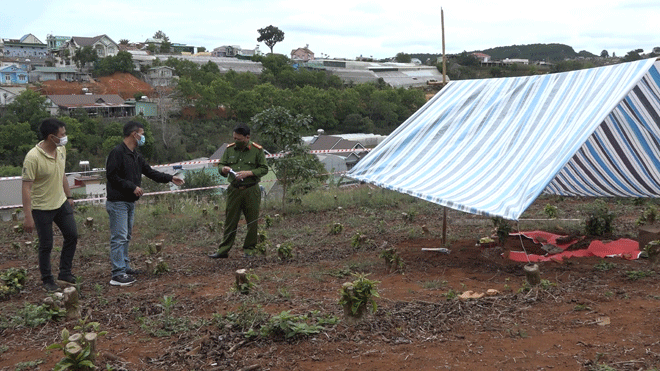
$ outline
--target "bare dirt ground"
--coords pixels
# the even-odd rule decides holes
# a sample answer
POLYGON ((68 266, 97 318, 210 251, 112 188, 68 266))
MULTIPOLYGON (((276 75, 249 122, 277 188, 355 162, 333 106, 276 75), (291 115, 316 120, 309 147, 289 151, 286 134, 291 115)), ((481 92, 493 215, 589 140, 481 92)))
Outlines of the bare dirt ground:
POLYGON ((151 96, 155 95, 154 88, 145 82, 128 73, 116 73, 110 76, 99 77, 89 82, 69 82, 61 80, 44 81, 37 89, 42 95, 58 95, 83 94, 82 89, 87 87, 92 94, 118 94, 124 99, 133 98, 137 92, 147 96, 151 96))
MULTIPOLYGON (((158 275, 143 273, 132 287, 120 288, 109 286, 108 233, 103 208, 79 211, 78 219, 93 215, 97 222, 92 229, 79 224, 80 238, 74 272, 81 277, 82 311, 109 333, 99 340, 99 369, 132 370, 571 370, 656 370, 660 365, 660 289, 654 267, 648 260, 573 258, 563 262, 539 263, 543 285, 531 288, 525 286, 523 264, 503 258, 501 252, 522 250, 518 240, 510 238, 503 249, 478 247, 475 242, 493 231, 491 219, 449 211, 449 254, 421 251, 425 247, 441 247, 442 210, 419 201, 393 202, 386 210, 380 205, 358 205, 340 200, 340 209, 292 214, 266 229, 272 244, 294 242, 295 258, 281 262, 271 249, 265 257, 246 259, 235 245, 229 259, 211 260, 206 255, 221 236, 213 225, 225 215, 206 204, 197 204, 192 210, 139 203, 132 253, 135 264, 141 269, 148 245, 163 239, 165 248, 160 256, 169 264, 169 272, 158 275), (343 321, 308 336, 284 337, 246 337, 246 328, 264 323, 264 317, 287 311, 300 316, 315 313, 344 319, 338 292, 343 283, 354 279, 349 273, 364 272, 378 283, 377 311, 356 324, 343 321), (259 277, 257 285, 247 296, 232 290, 235 270, 245 267, 259 277), (384 242, 398 251, 404 264, 403 272, 389 273, 378 255, 384 242), (454 296, 466 291, 485 292, 491 288, 499 294, 462 302, 454 296), (368 238, 357 248, 350 243, 357 231, 368 238), (340 234, 329 233, 333 222, 345 226, 340 234), (402 211, 415 216, 403 221, 402 211)), ((63 354, 45 348, 58 340, 61 329, 75 327, 76 321, 49 322, 38 327, 8 326, 8 320, 26 303, 39 304, 46 295, 40 286, 35 252, 23 246, 19 251, 11 247, 13 240, 23 242, 34 237, 11 231, 16 222, 1 223, 0 268, 25 267, 30 275, 23 291, 0 302, 2 316, 0 370, 30 369, 50 370, 63 354)), ((635 221, 645 206, 613 199, 609 207, 617 213, 615 237, 636 237, 635 221)), ((525 217, 542 218, 543 207, 550 202, 558 207, 561 218, 579 218, 581 207, 592 200, 544 199, 535 202, 525 217)), ((559 231, 564 228, 532 221, 530 227, 559 231)), ((542 251, 527 240, 528 252, 542 251)), ((261 214, 272 216, 278 211, 265 208, 261 214)), ((241 227, 237 240, 242 241, 245 227, 241 227)), ((52 262, 57 268, 56 251, 52 262)))

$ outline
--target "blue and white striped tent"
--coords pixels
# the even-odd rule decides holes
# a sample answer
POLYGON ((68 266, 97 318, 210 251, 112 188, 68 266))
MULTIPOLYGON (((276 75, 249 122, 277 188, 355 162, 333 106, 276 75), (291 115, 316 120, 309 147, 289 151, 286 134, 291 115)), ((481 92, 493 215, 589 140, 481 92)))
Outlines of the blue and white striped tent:
POLYGON ((420 198, 441 205, 466 212, 517 220, 541 193, 573 196, 659 197, 660 190, 660 61, 649 59, 634 62, 564 73, 510 78, 452 81, 347 173, 349 177, 420 198))

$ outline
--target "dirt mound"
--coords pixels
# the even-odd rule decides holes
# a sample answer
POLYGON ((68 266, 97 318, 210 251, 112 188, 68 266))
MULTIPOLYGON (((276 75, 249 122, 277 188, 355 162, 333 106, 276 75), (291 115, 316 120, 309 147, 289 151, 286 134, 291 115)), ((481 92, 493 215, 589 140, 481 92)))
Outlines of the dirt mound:
POLYGON ((126 73, 115 73, 115 74, 94 79, 90 82, 69 82, 61 80, 44 81, 41 87, 36 90, 45 95, 56 95, 83 94, 83 88, 87 88, 90 93, 97 94, 118 94, 124 99, 133 98, 136 93, 141 93, 148 96, 153 96, 154 90, 152 86, 130 74, 126 73))

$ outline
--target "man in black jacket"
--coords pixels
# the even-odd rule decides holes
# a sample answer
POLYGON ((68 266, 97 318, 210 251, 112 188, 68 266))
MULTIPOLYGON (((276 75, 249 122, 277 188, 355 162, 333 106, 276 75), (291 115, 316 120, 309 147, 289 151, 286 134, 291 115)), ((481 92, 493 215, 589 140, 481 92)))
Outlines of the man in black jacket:
POLYGON ((144 126, 138 122, 130 121, 123 128, 124 140, 109 153, 106 163, 107 193, 106 209, 109 215, 110 229, 110 258, 112 266, 112 277, 110 284, 116 286, 127 286, 136 281, 134 276, 139 271, 131 269, 128 249, 131 237, 134 218, 135 202, 144 194, 141 185, 141 178, 143 174, 153 180, 160 183, 172 182, 177 185, 183 185, 183 179, 157 171, 151 168, 136 148, 145 144, 144 126))

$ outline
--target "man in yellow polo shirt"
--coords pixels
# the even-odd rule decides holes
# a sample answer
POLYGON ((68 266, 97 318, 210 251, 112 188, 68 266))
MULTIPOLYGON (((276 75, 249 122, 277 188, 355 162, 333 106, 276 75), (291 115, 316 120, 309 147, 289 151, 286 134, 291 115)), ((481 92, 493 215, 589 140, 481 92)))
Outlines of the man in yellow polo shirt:
POLYGON ((64 241, 60 259, 58 280, 76 284, 76 278, 72 273, 72 263, 77 244, 78 234, 73 212, 73 200, 65 174, 66 145, 67 141, 65 124, 61 121, 54 118, 47 118, 41 123, 40 132, 43 140, 28 152, 24 160, 22 172, 22 199, 25 218, 23 225, 25 231, 29 233, 36 229, 39 239, 38 261, 44 289, 48 291, 55 291, 59 289, 51 272, 51 253, 53 246, 53 221, 61 231, 64 241))

